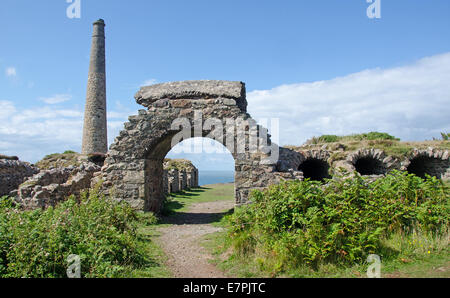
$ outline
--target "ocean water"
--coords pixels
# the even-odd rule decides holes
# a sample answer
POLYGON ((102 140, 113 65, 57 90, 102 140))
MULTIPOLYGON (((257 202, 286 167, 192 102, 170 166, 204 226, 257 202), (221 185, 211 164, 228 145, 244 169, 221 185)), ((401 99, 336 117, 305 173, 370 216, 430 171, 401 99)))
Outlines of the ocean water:
POLYGON ((199 170, 199 182, 200 186, 205 185, 221 183, 233 183, 234 181, 234 171, 205 171, 199 170))

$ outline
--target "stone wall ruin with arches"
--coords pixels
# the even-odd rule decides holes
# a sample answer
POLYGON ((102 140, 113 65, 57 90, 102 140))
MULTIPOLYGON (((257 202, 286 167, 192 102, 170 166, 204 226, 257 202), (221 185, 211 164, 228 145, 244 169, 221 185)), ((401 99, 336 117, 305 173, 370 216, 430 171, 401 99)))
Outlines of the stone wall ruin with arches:
POLYGON ((330 157, 333 153, 326 150, 298 150, 280 147, 271 141, 267 129, 257 124, 247 112, 245 84, 241 82, 219 81, 185 81, 160 84, 142 87, 135 97, 136 101, 148 109, 139 111, 138 115, 130 116, 119 136, 111 146, 101 173, 96 179, 103 181, 102 188, 106 194, 111 195, 115 198, 129 202, 133 208, 147 211, 160 212, 163 203, 167 186, 163 182, 163 161, 167 153, 178 143, 191 137, 201 137, 214 139, 226 147, 235 159, 235 203, 239 205, 247 203, 249 194, 252 189, 261 189, 284 180, 302 180, 306 178, 321 180, 332 177, 334 170, 341 167, 350 172, 376 177, 384 175, 395 169, 402 170, 417 168, 448 180, 448 151, 416 152, 411 158, 401 163, 398 159, 386 155, 382 150, 363 148, 349 154, 343 159, 333 163, 330 157), (414 158, 427 155, 428 159, 433 159, 438 167, 427 168, 426 161, 414 161, 414 158))

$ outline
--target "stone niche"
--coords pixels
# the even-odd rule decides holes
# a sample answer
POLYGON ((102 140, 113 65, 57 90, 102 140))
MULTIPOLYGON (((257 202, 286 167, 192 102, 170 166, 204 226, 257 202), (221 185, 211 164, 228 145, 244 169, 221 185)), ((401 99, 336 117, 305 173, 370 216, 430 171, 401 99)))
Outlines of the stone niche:
POLYGON ((309 150, 301 152, 304 157, 304 161, 299 164, 298 170, 303 172, 304 179, 308 179, 316 181, 321 181, 331 178, 329 173, 330 169, 330 164, 328 163, 328 159, 330 156, 328 151, 324 150, 309 150))
POLYGON ((386 156, 383 150, 375 149, 361 149, 347 156, 347 160, 351 165, 355 171, 364 176, 375 176, 384 175, 395 169, 399 169, 400 165, 399 160, 391 156, 386 156))
POLYGON ((404 161, 402 165, 402 169, 407 171, 420 177, 425 178, 427 174, 446 181, 450 180, 450 160, 448 151, 438 150, 433 148, 429 148, 426 150, 414 150, 406 161, 404 161))

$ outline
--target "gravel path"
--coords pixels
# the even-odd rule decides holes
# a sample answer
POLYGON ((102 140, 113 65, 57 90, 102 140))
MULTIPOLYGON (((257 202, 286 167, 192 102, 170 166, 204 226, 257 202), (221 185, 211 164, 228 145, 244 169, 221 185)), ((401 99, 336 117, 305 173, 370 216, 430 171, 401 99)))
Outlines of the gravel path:
POLYGON ((159 228, 158 231, 162 234, 156 240, 163 250, 168 258, 166 265, 171 271, 174 277, 185 278, 220 278, 225 277, 223 273, 208 261, 213 258, 200 244, 201 239, 206 235, 223 230, 221 228, 215 227, 210 223, 215 222, 226 212, 235 206, 233 201, 217 201, 215 202, 210 202, 193 204, 186 213, 180 213, 163 219, 163 222, 171 226, 159 228))

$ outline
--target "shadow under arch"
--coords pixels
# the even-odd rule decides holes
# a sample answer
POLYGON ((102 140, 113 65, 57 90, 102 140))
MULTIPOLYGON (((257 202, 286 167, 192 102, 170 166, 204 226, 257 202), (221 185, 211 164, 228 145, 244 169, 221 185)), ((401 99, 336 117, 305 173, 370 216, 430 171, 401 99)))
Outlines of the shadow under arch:
POLYGON ((425 155, 420 155, 415 157, 410 160, 410 163, 407 168, 407 172, 415 175, 424 179, 428 175, 440 179, 444 176, 450 165, 450 163, 447 159, 447 161, 425 155))
POLYGON ((330 165, 325 161, 321 159, 317 158, 308 158, 302 163, 301 163, 298 169, 303 172, 303 175, 305 179, 309 179, 315 181, 322 181, 325 179, 332 178, 329 174, 330 165))
POLYGON ((357 159, 354 164, 355 169, 359 174, 364 175, 383 175, 387 173, 387 170, 382 161, 371 156, 364 156, 357 159))

